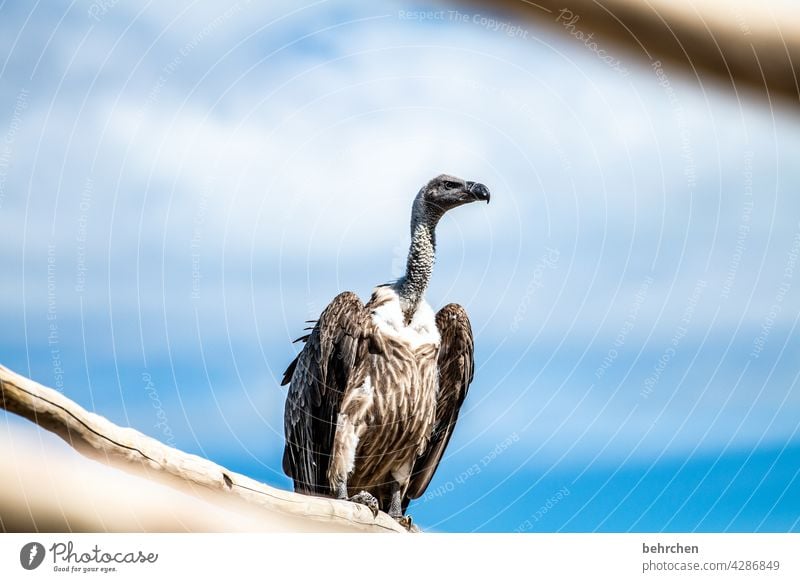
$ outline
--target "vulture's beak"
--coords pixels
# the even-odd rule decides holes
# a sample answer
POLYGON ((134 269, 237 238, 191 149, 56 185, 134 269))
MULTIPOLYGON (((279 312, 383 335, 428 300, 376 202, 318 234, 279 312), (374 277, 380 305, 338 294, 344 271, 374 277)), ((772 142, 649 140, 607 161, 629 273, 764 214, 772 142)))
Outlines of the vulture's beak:
POLYGON ((488 188, 481 183, 467 181, 466 185, 469 192, 477 201, 482 201, 486 200, 487 204, 490 202, 490 192, 488 188))

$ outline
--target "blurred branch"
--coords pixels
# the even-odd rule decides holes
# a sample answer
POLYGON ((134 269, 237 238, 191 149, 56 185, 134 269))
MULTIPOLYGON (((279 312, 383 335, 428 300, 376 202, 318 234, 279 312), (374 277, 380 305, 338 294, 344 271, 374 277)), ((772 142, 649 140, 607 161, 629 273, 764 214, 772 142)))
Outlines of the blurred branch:
POLYGON ((687 2, 663 0, 500 0, 491 3, 478 0, 461 0, 465 3, 494 10, 501 9, 520 18, 529 19, 557 34, 577 36, 579 42, 590 34, 593 42, 607 50, 613 50, 612 44, 646 66, 661 60, 668 72, 679 71, 703 86, 710 81, 726 90, 756 96, 771 102, 778 101, 797 108, 800 104, 800 19, 797 15, 797 7, 789 3, 751 2, 740 0, 694 0, 687 2))
MULTIPOLYGON (((133 429, 120 427, 101 416, 89 412, 59 393, 0 366, 0 408, 19 415, 56 434, 85 456, 148 479, 157 481, 231 511, 237 512, 251 520, 260 516, 274 523, 275 518, 300 520, 306 525, 301 529, 321 531, 390 531, 401 532, 406 531, 384 512, 374 518, 367 507, 345 501, 302 495, 273 488, 226 469, 206 459, 174 449, 133 429)), ((119 504, 125 504, 128 499, 120 492, 119 504)))

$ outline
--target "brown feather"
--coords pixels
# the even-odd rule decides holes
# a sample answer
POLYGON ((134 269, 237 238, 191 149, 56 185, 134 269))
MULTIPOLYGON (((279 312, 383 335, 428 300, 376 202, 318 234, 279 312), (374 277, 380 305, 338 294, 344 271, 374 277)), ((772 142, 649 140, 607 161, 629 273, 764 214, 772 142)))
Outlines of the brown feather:
POLYGON ((414 464, 410 483, 403 504, 404 512, 411 499, 415 499, 423 495, 436 471, 452 435, 454 426, 474 375, 474 342, 471 326, 465 310, 457 304, 449 304, 437 313, 436 322, 442 339, 438 357, 438 379, 439 389, 437 397, 435 423, 426 447, 414 464))
POLYGON ((326 495, 329 491, 326 480, 339 406, 355 361, 364 321, 368 314, 358 297, 352 293, 346 292, 337 296, 321 315, 311 334, 304 339, 306 345, 286 371, 283 381, 290 384, 286 402, 284 420, 286 443, 283 460, 284 471, 293 479, 296 491, 326 495))

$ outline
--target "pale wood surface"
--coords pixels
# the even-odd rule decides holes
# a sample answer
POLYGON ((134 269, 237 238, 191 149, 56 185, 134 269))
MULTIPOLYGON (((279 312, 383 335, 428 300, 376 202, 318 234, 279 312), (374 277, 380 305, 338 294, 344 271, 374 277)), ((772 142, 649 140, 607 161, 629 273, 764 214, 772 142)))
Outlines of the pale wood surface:
MULTIPOLYGON (((105 465, 116 467, 144 479, 168 486, 194 499, 227 512, 229 519, 205 521, 200 518, 193 527, 187 527, 177 518, 174 530, 210 531, 259 530, 259 519, 263 519, 263 530, 379 532, 406 532, 394 520, 383 512, 374 517, 368 508, 353 503, 303 495, 277 489, 226 469, 208 460, 170 447, 133 429, 117 426, 102 416, 89 412, 57 391, 41 385, 0 365, 0 408, 19 415, 60 437, 80 453, 105 465), (244 521, 239 528, 235 515, 241 515, 244 521)), ((120 531, 110 521, 103 531, 120 531)), ((17 481, 31 471, 17 471, 17 481)), ((5 474, 10 469, 3 469, 3 481, 11 476, 5 474)), ((169 523, 159 530, 170 529, 169 523)), ((0 498, 0 503, 12 501, 0 498)), ((126 497, 118 500, 126 504, 126 497)))

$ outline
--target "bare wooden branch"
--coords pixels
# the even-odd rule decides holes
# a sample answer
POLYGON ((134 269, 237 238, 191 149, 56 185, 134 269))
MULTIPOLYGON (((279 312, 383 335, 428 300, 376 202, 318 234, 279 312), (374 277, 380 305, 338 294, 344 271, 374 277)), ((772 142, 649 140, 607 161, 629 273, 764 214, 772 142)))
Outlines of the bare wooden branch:
POLYGON ((85 456, 128 472, 153 479, 217 505, 233 508, 249 516, 262 512, 266 518, 277 515, 304 519, 319 523, 321 532, 331 530, 371 532, 405 532, 396 521, 383 512, 374 517, 368 508, 354 503, 325 498, 308 496, 280 490, 228 470, 208 460, 170 447, 131 428, 119 427, 103 417, 87 411, 55 390, 43 386, 0 365, 0 408, 19 415, 56 434, 85 456))
POLYGON ((341 527, 307 519, 258 511, 246 511, 245 503, 232 507, 217 503, 211 503, 200 497, 165 485, 155 480, 132 474, 82 456, 57 436, 13 415, 0 412, 0 532, 121 532, 132 533, 169 532, 274 532, 341 531, 341 527))

